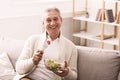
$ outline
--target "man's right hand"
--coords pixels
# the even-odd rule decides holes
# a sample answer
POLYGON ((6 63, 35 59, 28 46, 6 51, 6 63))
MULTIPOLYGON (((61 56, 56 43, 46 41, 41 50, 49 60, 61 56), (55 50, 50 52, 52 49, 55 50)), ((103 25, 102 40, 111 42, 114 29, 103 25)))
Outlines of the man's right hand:
POLYGON ((37 52, 33 55, 33 59, 32 59, 34 64, 37 65, 42 58, 43 54, 43 50, 40 50, 36 51, 37 52))

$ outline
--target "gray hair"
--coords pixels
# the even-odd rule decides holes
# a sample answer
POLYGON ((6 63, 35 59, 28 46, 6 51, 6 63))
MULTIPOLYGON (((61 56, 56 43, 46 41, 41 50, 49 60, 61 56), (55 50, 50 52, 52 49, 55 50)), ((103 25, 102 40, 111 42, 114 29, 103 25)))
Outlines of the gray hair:
MULTIPOLYGON (((51 8, 48 8, 43 12, 46 13, 53 11, 55 11, 60 15, 58 16, 62 19, 60 10, 58 8, 54 7, 49 7, 51 8)), ((43 17, 44 17, 44 16, 43 15, 43 17)))
POLYGON ((55 7, 50 7, 52 8, 48 8, 44 11, 46 12, 55 11, 59 13, 60 16, 61 14, 59 9, 55 7))

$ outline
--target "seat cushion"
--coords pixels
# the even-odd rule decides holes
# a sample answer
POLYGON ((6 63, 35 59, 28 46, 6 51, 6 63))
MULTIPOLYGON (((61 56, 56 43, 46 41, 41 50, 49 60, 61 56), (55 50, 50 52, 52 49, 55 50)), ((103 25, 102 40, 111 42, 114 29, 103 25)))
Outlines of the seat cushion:
POLYGON ((120 53, 116 51, 110 50, 106 50, 95 48, 86 47, 82 47, 78 46, 77 49, 78 47, 78 80, 117 80, 117 78, 120 68, 120 53))

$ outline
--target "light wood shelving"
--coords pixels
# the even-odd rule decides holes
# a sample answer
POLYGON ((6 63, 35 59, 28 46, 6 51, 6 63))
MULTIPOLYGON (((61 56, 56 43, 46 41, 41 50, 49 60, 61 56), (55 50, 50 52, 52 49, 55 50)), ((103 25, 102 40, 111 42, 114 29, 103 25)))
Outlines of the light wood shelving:
POLYGON ((118 5, 120 2, 120 1, 117 0, 102 0, 102 8, 101 6, 102 12, 102 17, 101 19, 103 20, 99 21, 96 21, 95 18, 91 17, 86 17, 86 16, 88 12, 87 8, 88 2, 88 0, 85 0, 85 11, 81 11, 81 13, 84 12, 85 16, 81 15, 79 15, 79 16, 75 14, 75 0, 73 0, 73 30, 72 28, 73 32, 73 36, 76 37, 80 38, 81 39, 90 40, 95 41, 100 43, 100 48, 104 48, 105 43, 106 44, 110 44, 113 45, 113 49, 116 50, 120 51, 120 33, 118 33, 118 27, 120 27, 120 23, 112 22, 112 23, 105 21, 105 17, 104 12, 105 14, 104 10, 105 12, 105 6, 108 6, 105 4, 107 1, 111 2, 110 1, 114 3, 115 4, 114 8, 115 6, 115 14, 114 16, 116 21, 118 14, 119 10, 118 9, 118 5), (87 32, 87 22, 96 23, 94 24, 99 24, 101 25, 101 29, 100 33, 101 31, 100 35, 100 39, 96 38, 96 35, 92 34, 87 32), (75 30, 75 21, 77 20, 86 22, 85 23, 85 29, 81 30, 81 28, 79 32, 77 32, 75 30), (114 28, 113 31, 115 33, 111 34, 109 35, 111 36, 108 36, 112 38, 106 39, 105 38, 105 30, 104 30, 106 26, 107 25, 111 25, 109 26, 114 28))

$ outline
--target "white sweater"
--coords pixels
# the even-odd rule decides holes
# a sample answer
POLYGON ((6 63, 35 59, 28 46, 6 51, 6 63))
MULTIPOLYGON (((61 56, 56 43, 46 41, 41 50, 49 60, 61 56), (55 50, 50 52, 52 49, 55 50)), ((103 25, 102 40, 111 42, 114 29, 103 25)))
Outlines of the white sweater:
MULTIPOLYGON (((44 42, 46 39, 46 34, 44 33, 40 35, 35 35, 30 37, 26 42, 21 54, 16 64, 16 68, 17 74, 14 78, 13 80, 19 80, 20 78, 25 76, 26 75, 30 74, 36 67, 33 63, 32 58, 33 55, 38 49, 43 47, 44 42)), ((59 60, 66 60, 68 64, 69 70, 69 72, 67 76, 65 76, 65 80, 76 80, 77 78, 77 50, 75 46, 72 42, 61 35, 60 34, 60 39, 59 43, 60 49, 59 60)), ((60 77, 56 75, 56 79, 54 80, 61 80, 61 78, 60 77)))

